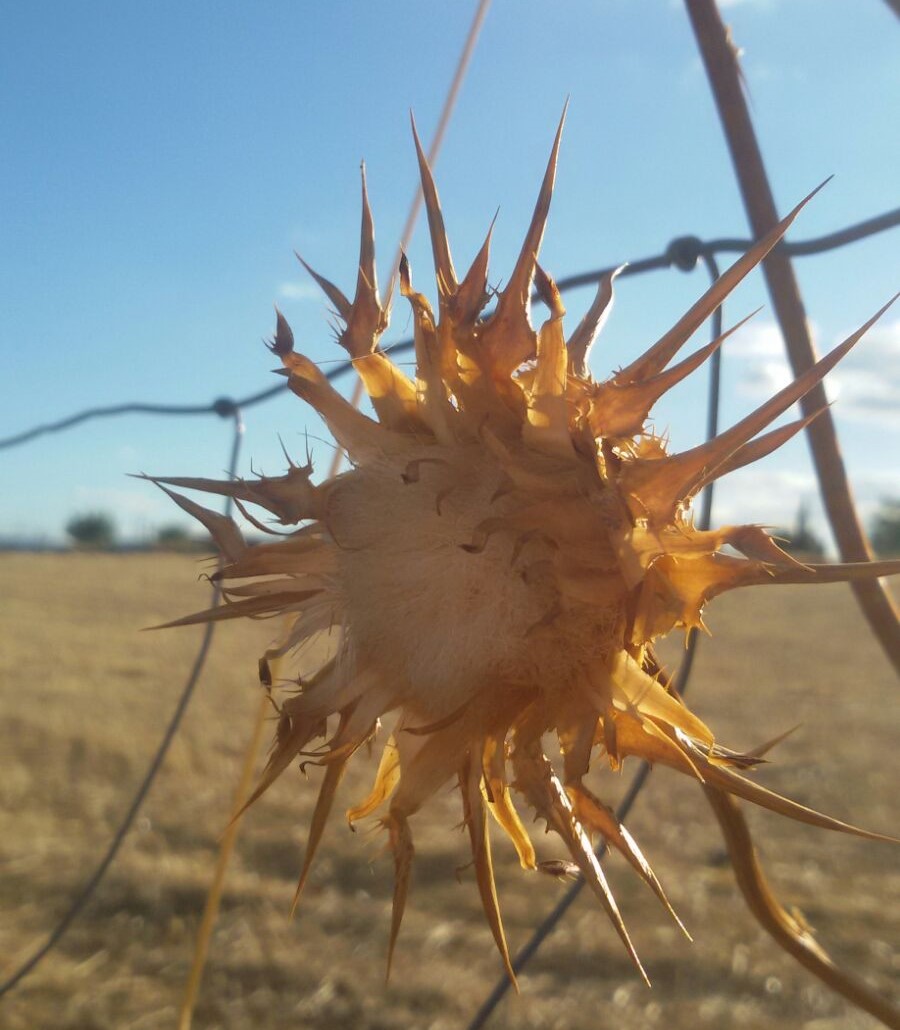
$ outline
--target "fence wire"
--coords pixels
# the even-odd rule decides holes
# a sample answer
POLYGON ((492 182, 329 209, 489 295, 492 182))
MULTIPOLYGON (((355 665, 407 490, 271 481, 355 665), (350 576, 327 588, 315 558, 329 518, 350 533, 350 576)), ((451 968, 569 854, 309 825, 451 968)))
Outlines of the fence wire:
MULTIPOLYGON (((215 415, 228 418, 237 407, 243 411, 280 395, 288 388, 284 381, 236 400, 223 396, 207 404, 185 405, 137 402, 87 408, 57 421, 41 424, 4 438, 0 438, 0 450, 22 445, 45 435, 61 432, 93 419, 132 414, 171 416, 215 415)), ((707 262, 719 254, 742 253, 751 247, 755 240, 727 237, 704 241, 695 236, 682 236, 672 240, 661 254, 629 262, 620 274, 621 278, 674 267, 684 271, 692 271, 700 260, 707 262)), ((841 247, 900 225, 900 208, 896 208, 821 237, 795 242, 781 241, 776 248, 791 257, 811 256, 841 247)), ((618 267, 615 265, 558 279, 556 284, 561 292, 598 283, 602 277, 618 267)), ((385 348, 386 352, 404 353, 413 349, 412 339, 406 339, 385 348)), ((339 378, 352 368, 352 362, 346 361, 332 369, 328 374, 329 379, 339 378)))
MULTIPOLYGON (((57 944, 93 895, 116 856, 163 763, 171 744, 175 738, 210 652, 217 623, 209 622, 205 627, 198 651, 173 713, 145 774, 122 820, 95 871, 78 893, 47 938, 0 986, 0 998, 13 988, 32 971, 57 944)), ((232 411, 233 435, 228 466, 228 479, 236 477, 244 428, 240 410, 236 408, 232 411)), ((217 607, 221 599, 221 585, 214 581, 211 591, 210 607, 217 607)), ((227 496, 222 513, 229 516, 233 507, 233 499, 227 496)))
MULTIPOLYGON (((580 872, 562 897, 534 931, 529 939, 515 956, 512 963, 517 976, 536 954, 577 898, 586 882, 580 872)), ((718 348, 711 358, 709 379, 706 436, 707 441, 717 435, 719 415, 722 349, 718 348)), ((467 1026, 467 1030, 482 1030, 512 985, 508 976, 502 974, 467 1026)), ((641 761, 615 813, 619 822, 623 822, 628 816, 648 778, 652 767, 648 761, 641 761)), ((674 690, 682 696, 687 690, 701 635, 695 631, 688 636, 686 648, 673 683, 674 690)), ((714 483, 710 482, 701 493, 701 510, 698 525, 701 531, 709 530, 711 523, 714 483)), ((710 318, 710 340, 716 340, 723 333, 723 306, 719 305, 710 318)), ((703 259, 712 283, 719 279, 719 267, 712 254, 704 254, 703 259)), ((603 860, 609 850, 607 841, 603 838, 594 851, 598 861, 603 860)))
MULTIPOLYGON (((170 721, 147 770, 100 863, 44 942, 0 984, 0 998, 19 984, 52 951, 96 891, 117 854, 166 757, 210 653, 216 624, 209 623, 170 721)), ((20 446, 47 435, 64 432, 90 420, 134 414, 181 417, 213 415, 234 420, 227 478, 236 478, 243 428, 243 411, 283 394, 288 384, 282 382, 236 400, 224 395, 207 404, 184 405, 137 402, 87 408, 59 420, 37 425, 0 440, 0 451, 20 446)), ((729 237, 703 240, 693 235, 674 238, 661 254, 631 262, 620 272, 623 277, 671 268, 690 272, 702 261, 712 281, 719 277, 716 254, 741 253, 753 246, 754 240, 729 237)), ((900 226, 900 207, 820 237, 798 242, 781 241, 777 246, 791 258, 823 253, 900 226)), ((574 902, 584 883, 580 877, 536 930, 512 963, 517 973, 523 969, 574 902)), ((711 358, 706 433, 707 441, 717 434, 720 394, 721 350, 711 358)), ((468 1026, 468 1030, 483 1028, 511 985, 505 976, 499 980, 468 1026)), ((626 817, 642 790, 650 770, 648 763, 641 763, 616 813, 620 819, 626 817)), ((561 292, 595 284, 617 265, 560 278, 556 284, 561 292)), ((687 689, 696 653, 698 634, 693 633, 674 682, 681 694, 687 689)), ((710 525, 713 493, 711 484, 702 495, 699 525, 705 529, 710 525)), ((346 360, 325 373, 329 380, 339 379, 353 368, 352 361, 346 360)), ((400 354, 412 350, 413 342, 407 338, 385 348, 387 353, 400 354)), ((722 333, 722 307, 712 313, 711 339, 722 333)), ((220 602, 220 589, 214 585, 211 602, 214 607, 220 602)), ((606 853, 605 842, 597 848, 598 859, 606 853)), ((231 512, 232 499, 226 498, 225 515, 231 512)))

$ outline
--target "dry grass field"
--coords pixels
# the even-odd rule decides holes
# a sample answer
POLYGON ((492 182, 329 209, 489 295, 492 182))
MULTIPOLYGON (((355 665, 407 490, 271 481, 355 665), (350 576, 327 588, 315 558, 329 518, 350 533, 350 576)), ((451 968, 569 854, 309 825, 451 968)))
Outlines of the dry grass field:
MULTIPOLYGON (((206 605, 208 585, 197 580, 202 567, 185 556, 0 555, 0 669, 4 675, 0 727, 0 958, 7 973, 44 937, 96 863, 124 811, 175 703, 202 632, 195 628, 143 634, 140 629, 206 605)), ((468 868, 457 803, 449 793, 416 817, 417 868, 390 986, 383 983, 393 870, 378 832, 351 834, 336 813, 297 919, 287 917, 315 791, 292 769, 248 815, 242 828, 194 1022, 197 1028, 464 1028, 501 971, 468 868)), ((833 1030, 874 1027, 876 1022, 851 1010, 778 950, 743 909, 702 792, 684 779, 657 769, 628 822, 696 941, 688 945, 649 893, 614 856, 608 863, 611 881, 654 986, 644 988, 597 904, 583 895, 491 1022, 495 1028, 753 1028, 833 1030)), ((216 850, 258 700, 256 660, 274 625, 223 625, 182 731, 121 854, 87 909, 46 961, 0 1004, 0 1025, 9 1030, 146 1030, 173 1027, 216 850)), ((703 640, 691 692, 693 706, 728 745, 745 749, 798 723, 803 724, 758 774, 767 785, 839 817, 890 833, 900 825, 897 683, 843 586, 736 592, 713 605, 708 616, 715 640, 703 640)), ((887 994, 900 992, 900 864, 891 846, 830 834, 766 813, 751 813, 767 868, 782 897, 799 906, 836 957, 887 994)), ((521 873, 509 847, 495 833, 498 887, 512 947, 517 948, 566 887, 538 875, 521 873)), ((341 789, 347 803, 366 794, 374 764, 359 759, 341 789)), ((619 794, 632 772, 627 763, 623 778, 604 773, 606 796, 619 794)), ((561 853, 550 838, 540 839, 547 858, 561 853)))

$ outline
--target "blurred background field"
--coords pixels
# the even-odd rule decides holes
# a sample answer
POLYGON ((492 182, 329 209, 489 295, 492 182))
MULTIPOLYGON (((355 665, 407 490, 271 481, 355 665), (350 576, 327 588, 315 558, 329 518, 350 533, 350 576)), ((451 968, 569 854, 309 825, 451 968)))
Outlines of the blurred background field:
MULTIPOLYGON (((474 5, 320 4, 241 4, 65 5, 36 1, 11 7, 0 46, 10 102, 2 106, 7 254, 0 294, 4 437, 86 408, 136 400, 195 406, 264 389, 271 381, 263 345, 276 299, 310 356, 334 368, 322 300, 292 258, 295 247, 345 289, 354 279, 359 157, 366 159, 386 280, 417 175, 405 112, 413 107, 424 139, 431 140, 474 5)), ((504 202, 493 239, 492 285, 503 281, 517 252, 564 96, 573 97, 544 262, 557 277, 666 251, 678 237, 747 236, 736 185, 689 24, 680 4, 578 2, 550 7, 494 2, 436 170, 460 269, 475 255, 499 199, 504 202)), ((203 631, 140 631, 208 604, 205 568, 194 553, 0 553, 0 975, 11 972, 44 939, 93 870, 126 810, 175 705, 203 631)), ((418 863, 390 986, 383 983, 393 870, 377 828, 349 833, 337 807, 296 921, 287 917, 316 791, 294 768, 245 817, 193 1025, 199 1028, 464 1028, 502 971, 478 904, 455 798, 444 794, 414 821, 418 863)), ((614 856, 607 864, 623 912, 655 987, 644 989, 598 906, 583 896, 491 1020, 490 1027, 863 1029, 874 1027, 782 954, 753 922, 736 892, 711 813, 696 786, 663 770, 654 773, 629 823, 696 941, 687 945, 647 891, 614 856)), ((87 908, 46 961, 0 1004, 1 1030, 174 1027, 216 852, 258 702, 255 662, 277 625, 223 625, 181 731, 122 851, 87 908)), ((885 832, 898 831, 896 682, 845 587, 738 593, 714 604, 691 686, 692 702, 728 746, 745 749, 801 723, 758 775, 767 785, 836 816, 885 832)), ((836 179, 804 215, 791 239, 810 240, 895 208, 899 136, 883 128, 897 93, 894 2, 857 5, 724 1, 779 204, 784 210, 832 171, 836 179)), ((217 421, 156 418, 90 422, 34 447, 5 450, 0 547, 61 547, 65 534, 91 547, 194 548, 169 501, 124 473, 221 474, 227 435, 217 421)), ((887 995, 900 992, 897 928, 900 888, 896 850, 751 812, 752 823, 778 893, 801 908, 836 957, 887 995)), ((846 461, 864 522, 896 533, 900 319, 878 325, 829 382, 846 461)), ((804 298, 822 350, 838 342, 896 290, 896 240, 882 232, 853 247, 798 261, 804 298)), ((753 473, 728 477, 716 494, 716 521, 795 525, 832 552, 805 446, 799 437, 753 473)), ((596 371, 626 363, 698 298, 706 278, 665 272, 623 282, 596 371)), ((778 327, 766 311, 728 344, 720 424, 730 425, 789 378, 778 327)), ((280 433, 296 459, 322 430, 287 393, 252 410, 238 472, 282 467, 280 433)), ((520 947, 566 886, 525 873, 495 834, 498 887, 512 949, 520 947)), ((705 386, 697 376, 657 416, 680 450, 703 438, 705 386)), ((375 765, 360 755, 342 787, 347 805, 366 793, 375 765)), ((762 281, 749 280, 727 309, 728 325, 764 300, 762 281)), ((424 289, 429 244, 420 224, 408 253, 424 289)), ((566 295, 571 328, 591 300, 583 289, 566 295)), ((613 803, 635 771, 594 784, 613 803)), ((403 338, 410 324, 399 316, 384 342, 403 338)), ((542 858, 561 854, 544 839, 542 858)))
MULTIPOLYGON (((199 643, 199 628, 146 633, 141 629, 207 605, 208 589, 194 556, 69 553, 0 555, 0 666, 4 683, 0 729, 0 955, 7 973, 44 937, 92 870, 126 808, 174 705, 199 643)), ((465 1027, 501 971, 478 901, 455 796, 442 795, 412 822, 418 851, 413 885, 390 986, 383 986, 393 870, 378 828, 349 833, 340 812, 367 792, 376 760, 360 755, 349 773, 298 916, 290 923, 288 913, 316 789, 292 768, 248 814, 241 831, 194 1023, 203 1028, 465 1027)), ((657 769, 628 822, 696 942, 685 942, 651 895, 615 856, 606 863, 619 903, 655 987, 643 987, 599 908, 583 895, 522 977, 520 997, 508 996, 490 1026, 552 1028, 734 1027, 833 1030, 874 1027, 787 958, 756 926, 737 894, 711 813, 695 784, 657 769)), ((184 726, 123 850, 83 915, 39 968, 1 1003, 0 1024, 10 1030, 173 1027, 199 918, 257 703, 256 658, 278 626, 267 623, 222 626, 184 726)), ((715 639, 700 642, 691 703, 727 745, 745 749, 801 723, 758 774, 764 784, 838 817, 886 832, 897 829, 896 683, 846 587, 742 591, 714 603, 707 617, 715 639)), ((750 814, 767 869, 782 898, 800 907, 834 956, 887 994, 900 992, 897 916, 900 905, 900 870, 892 847, 831 834, 755 811, 750 814)), ((498 889, 512 948, 518 948, 566 887, 521 870, 509 848, 495 834, 498 889)), ((603 772, 595 784, 607 799, 618 798, 633 772, 627 763, 622 777, 603 772)), ((535 827, 543 858, 560 853, 535 827)))

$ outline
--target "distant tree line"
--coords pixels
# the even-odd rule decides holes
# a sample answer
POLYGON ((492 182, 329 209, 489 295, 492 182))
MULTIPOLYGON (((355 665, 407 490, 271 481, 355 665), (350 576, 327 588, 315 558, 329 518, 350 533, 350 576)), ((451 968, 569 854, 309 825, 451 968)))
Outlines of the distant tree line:
MULTIPOLYGON (((104 512, 92 512, 75 516, 67 523, 65 528, 75 547, 87 550, 114 550, 117 546, 117 530, 113 519, 104 512)), ((869 525, 870 539, 875 552, 883 557, 900 555, 900 497, 884 498, 869 525)), ((800 505, 794 526, 790 529, 777 529, 775 534, 789 553, 811 557, 821 557, 825 551, 823 541, 809 526, 809 510, 806 505, 800 505)), ((161 526, 148 546, 160 550, 183 552, 209 552, 215 549, 208 535, 194 536, 181 525, 161 526)))
MULTIPOLYGON (((111 516, 103 512, 91 512, 75 516, 68 521, 65 528, 67 534, 76 548, 84 550, 107 551, 115 550, 120 546, 115 523, 111 516)), ((188 553, 195 552, 208 553, 216 549, 208 535, 193 535, 181 525, 166 525, 157 530, 153 538, 146 546, 153 549, 188 553)))
MULTIPOLYGON (((868 527, 869 538, 874 552, 878 557, 890 557, 900 555, 900 498, 889 497, 882 499, 878 509, 870 521, 868 527)), ((825 547, 821 538, 809 527, 809 508, 803 503, 798 510, 794 525, 791 529, 778 529, 772 534, 778 538, 783 549, 796 556, 812 558, 820 558, 825 552, 825 547)))
POLYGON ((871 523, 871 539, 873 547, 880 556, 893 556, 900 555, 900 497, 894 497, 883 500, 871 523))
POLYGON ((774 533, 783 549, 793 555, 811 558, 820 558, 824 555, 825 549, 823 541, 809 526, 809 507, 805 504, 801 504, 798 510, 793 529, 777 529, 774 533))
POLYGON ((92 512, 72 517, 66 525, 66 532, 76 547, 92 550, 111 550, 115 544, 116 530, 115 524, 111 517, 101 512, 92 512))

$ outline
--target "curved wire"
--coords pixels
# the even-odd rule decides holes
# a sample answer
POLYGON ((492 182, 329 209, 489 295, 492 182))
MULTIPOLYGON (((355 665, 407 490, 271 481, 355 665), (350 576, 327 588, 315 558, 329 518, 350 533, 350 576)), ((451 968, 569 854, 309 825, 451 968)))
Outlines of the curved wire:
MULTIPOLYGON (((0 998, 31 972, 60 939, 91 897, 114 859, 160 768, 180 724, 207 658, 214 633, 215 623, 208 622, 190 674, 160 744, 123 820, 98 867, 45 942, 0 987, 0 998)), ((228 479, 235 479, 243 430, 241 408, 269 399, 283 390, 283 385, 249 396, 242 402, 223 397, 208 405, 169 405, 138 403, 88 409, 58 422, 39 426, 0 442, 0 448, 21 444, 45 434, 70 428, 89 419, 131 413, 166 415, 192 415, 213 413, 234 419, 234 435, 228 470, 228 479)), ((441 114, 429 157, 433 163, 444 136, 491 0, 480 0, 441 114)), ((394 265, 398 267, 400 255, 412 231, 423 197, 421 189, 416 192, 394 265)), ((190 994, 181 1015, 180 1025, 190 1026, 193 999, 190 994)), ((214 583, 210 607, 217 608, 221 595, 220 584, 214 583)), ((352 362, 345 362, 332 371, 328 378, 335 378, 350 369, 352 362)), ((234 499, 227 495, 224 510, 226 516, 230 514, 234 499)), ((252 759, 247 765, 247 776, 252 772, 252 759)), ((393 277, 387 295, 393 290, 393 277)), ((202 972, 202 958, 197 973, 202 972)), ((258 732, 263 727, 259 719, 258 732)))
MULTIPOLYGON (((208 623, 190 673, 164 735, 134 798, 100 863, 45 942, 0 985, 0 998, 17 985, 55 946, 85 906, 109 868, 152 785, 183 718, 206 661, 215 631, 215 623, 208 623)), ((169 416, 216 415, 234 420, 234 433, 229 464, 229 478, 235 477, 243 430, 241 410, 283 394, 286 384, 281 383, 237 400, 224 396, 207 405, 174 405, 137 402, 86 409, 56 422, 43 424, 0 440, 0 449, 8 449, 47 434, 60 432, 92 419, 129 414, 147 414, 169 416)), ((726 238, 705 241, 689 236, 673 240, 662 254, 630 263, 620 274, 634 275, 675 266, 688 272, 702 260, 713 281, 718 277, 717 253, 740 252, 752 245, 753 240, 726 238)), ((900 225, 900 207, 822 237, 795 243, 781 242, 778 246, 791 256, 806 256, 843 246, 900 225)), ((576 898, 584 881, 579 880, 573 885, 519 953, 513 967, 518 972, 530 960, 576 898)), ((715 352, 711 359, 708 407, 707 440, 716 435, 719 404, 721 351, 715 352)), ((500 980, 468 1026, 468 1030, 480 1030, 509 988, 508 979, 500 980)), ((623 819, 629 813, 649 774, 650 765, 642 763, 616 813, 623 819)), ((559 279, 556 286, 563 291, 597 283, 614 266, 559 279)), ((687 688, 698 641, 696 632, 691 637, 677 676, 677 688, 682 694, 687 688)), ((700 528, 709 527, 712 503, 712 486, 707 486, 702 496, 700 528)), ((327 379, 334 380, 350 371, 353 361, 347 360, 326 372, 327 379)), ((712 338, 721 335, 722 318, 721 306, 712 315, 712 338)), ((403 340, 384 349, 388 352, 403 353, 412 349, 412 340, 403 340)), ((219 604, 219 587, 212 588, 212 606, 219 604)), ((232 499, 226 498, 225 514, 230 514, 232 499)), ((599 858, 606 852, 605 843, 596 850, 599 858)))
MULTIPOLYGON (((846 245, 863 239, 872 234, 900 225, 900 208, 896 208, 879 215, 826 235, 805 241, 790 242, 782 241, 774 248, 791 257, 808 256, 846 245)), ((746 249, 747 244, 745 240, 730 238, 721 238, 707 242, 706 247, 710 253, 738 252, 746 249)))
MULTIPOLYGON (((575 901, 584 885, 584 879, 580 874, 556 905, 541 922, 514 958, 512 965, 517 976, 534 956, 575 901)), ((714 352, 710 363, 706 439, 710 440, 717 434, 719 410, 721 371, 721 347, 714 352)), ((507 975, 501 975, 465 1030, 482 1030, 513 983, 507 975)), ((642 761, 632 779, 626 792, 616 810, 616 816, 621 821, 626 819, 645 784, 651 770, 650 762, 642 761)), ((699 634, 695 630, 689 636, 685 653, 674 680, 674 688, 681 696, 687 691, 699 640, 699 634)), ((712 483, 704 488, 701 501, 700 530, 710 528, 713 496, 712 483)), ((721 304, 711 315, 711 341, 722 335, 723 309, 721 304)), ((719 268, 712 255, 700 252, 700 256, 713 283, 719 278, 719 268)), ((599 861, 608 852, 608 843, 604 838, 594 851, 599 861)), ((689 270, 695 265, 680 262, 679 267, 689 270)))
MULTIPOLYGON (((171 744, 179 728, 207 659, 217 623, 209 622, 206 626, 196 657, 160 743, 136 792, 102 859, 44 942, 0 984, 0 998, 12 989, 38 965, 60 940, 91 898, 117 854, 162 765, 171 744)), ((236 407, 232 411, 234 423, 228 470, 229 479, 235 478, 244 428, 240 409, 236 407)), ((216 607, 220 601, 221 589, 217 582, 212 588, 211 607, 216 607)), ((224 514, 229 515, 233 505, 233 499, 228 496, 224 508, 224 514)))
MULTIPOLYGON (((57 421, 38 425, 17 434, 0 439, 0 450, 20 445, 44 435, 60 432, 92 419, 129 414, 143 414, 185 416, 216 414, 227 418, 235 408, 245 409, 276 397, 285 391, 288 384, 281 382, 235 401, 225 397, 205 405, 174 405, 137 402, 89 408, 57 421)), ((754 244, 753 240, 728 237, 704 241, 696 237, 688 236, 674 239, 662 254, 630 262, 621 273, 621 278, 676 266, 688 271, 700 260, 708 263, 718 253, 743 252, 754 244)), ((900 208, 896 208, 821 237, 795 242, 782 241, 776 246, 789 256, 810 256, 846 245, 883 231, 900 226, 900 208)), ((617 266, 608 267, 576 274, 557 280, 556 284, 560 292, 594 284, 617 266)), ((327 378, 334 380, 347 373, 353 365, 349 359, 327 372, 327 378)), ((412 340, 403 340, 385 348, 386 352, 406 353, 413 348, 412 340)))
MULTIPOLYGON (((711 440, 718 435, 720 404, 722 347, 714 351, 710 360, 710 371, 708 391, 707 410, 706 441, 711 440)), ((705 531, 710 529, 714 494, 714 479, 706 486, 701 495, 700 516, 700 529, 705 531)), ((711 340, 717 339, 723 335, 723 305, 715 309, 711 318, 711 340)), ((713 254, 703 254, 702 258, 712 283, 719 279, 720 271, 713 254)), ((696 633, 691 638, 698 637, 696 633)))

